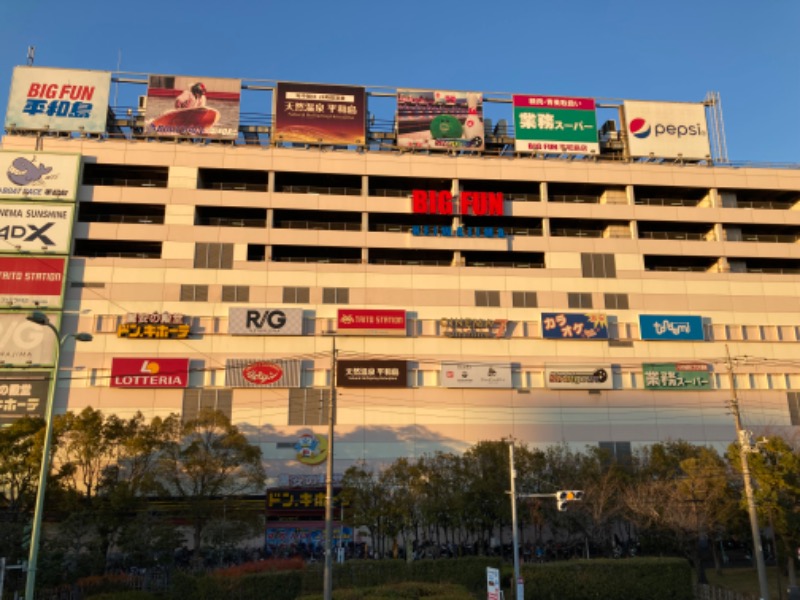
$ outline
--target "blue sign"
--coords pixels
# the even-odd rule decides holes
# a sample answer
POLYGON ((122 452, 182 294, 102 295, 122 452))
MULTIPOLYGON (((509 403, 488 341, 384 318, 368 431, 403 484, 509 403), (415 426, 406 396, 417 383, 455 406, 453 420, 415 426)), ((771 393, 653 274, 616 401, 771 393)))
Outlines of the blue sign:
POLYGON ((642 340, 671 340, 704 341, 704 335, 702 317, 698 316, 674 315, 639 315, 640 335, 642 340))
POLYGON ((542 330, 543 338, 550 339, 609 339, 608 326, 608 321, 605 313, 542 313, 542 330))

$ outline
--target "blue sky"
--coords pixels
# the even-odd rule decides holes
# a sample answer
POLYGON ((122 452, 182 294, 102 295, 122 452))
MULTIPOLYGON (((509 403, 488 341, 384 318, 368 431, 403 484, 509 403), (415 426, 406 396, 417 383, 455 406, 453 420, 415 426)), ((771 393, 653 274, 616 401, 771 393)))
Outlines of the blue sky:
MULTIPOLYGON (((237 0, 109 3, 102 1, 5 0, 0 21, 0 114, 4 115, 13 66, 25 64, 28 46, 36 46, 35 65, 128 72, 365 85, 393 88, 425 88, 588 97, 613 101, 626 99, 699 102, 712 90, 721 96, 729 159, 738 161, 800 164, 800 44, 800 2, 796 0, 707 0, 660 2, 641 0, 503 1, 495 2, 422 0, 256 1, 237 0)), ((132 104, 146 89, 123 85, 118 104, 132 104)), ((269 112, 269 96, 265 94, 263 112, 269 112)))

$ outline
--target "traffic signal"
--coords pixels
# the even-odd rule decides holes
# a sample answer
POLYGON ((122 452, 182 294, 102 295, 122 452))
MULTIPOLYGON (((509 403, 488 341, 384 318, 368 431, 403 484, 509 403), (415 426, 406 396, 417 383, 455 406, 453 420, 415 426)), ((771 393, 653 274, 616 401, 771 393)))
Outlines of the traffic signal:
POLYGON ((582 500, 584 492, 581 490, 561 490, 556 492, 557 508, 560 511, 565 511, 567 502, 582 500))

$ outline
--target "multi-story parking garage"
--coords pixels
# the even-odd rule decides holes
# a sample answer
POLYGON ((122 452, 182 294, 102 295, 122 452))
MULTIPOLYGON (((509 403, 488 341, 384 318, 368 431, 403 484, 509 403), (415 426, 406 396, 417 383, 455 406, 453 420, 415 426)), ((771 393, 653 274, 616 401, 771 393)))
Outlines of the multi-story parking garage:
POLYGON ((7 379, 31 381, 4 396, 4 421, 42 410, 43 384, 55 359, 59 360, 56 412, 91 407, 122 416, 180 413, 189 418, 206 405, 222 410, 261 447, 273 484, 323 480, 328 404, 336 388, 336 473, 362 459, 376 466, 402 456, 463 449, 477 441, 511 436, 533 446, 597 444, 623 456, 640 445, 676 438, 723 448, 737 436, 728 404, 736 398, 746 429, 795 437, 800 426, 800 172, 796 168, 732 165, 711 155, 705 104, 622 102, 611 111, 618 116, 597 127, 595 101, 533 96, 486 99, 477 93, 397 90, 394 123, 381 132, 368 117, 371 91, 355 87, 280 83, 250 92, 273 95, 273 112, 254 125, 244 124, 237 103, 248 87, 225 80, 208 82, 207 105, 220 113, 197 125, 171 106, 183 86, 176 76, 121 83, 149 85, 139 107, 106 110, 109 73, 32 68, 16 70, 2 146, 2 196, 2 373, 7 379), (24 318, 33 310, 44 311, 63 334, 88 331, 94 340, 80 345, 66 338, 57 355, 54 336, 24 318), (490 126, 484 108, 492 99, 514 125, 490 126))

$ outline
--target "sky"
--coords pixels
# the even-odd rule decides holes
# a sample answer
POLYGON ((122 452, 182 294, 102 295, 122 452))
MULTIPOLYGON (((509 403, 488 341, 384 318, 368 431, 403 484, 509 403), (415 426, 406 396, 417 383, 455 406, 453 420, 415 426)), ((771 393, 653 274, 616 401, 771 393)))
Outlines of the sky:
MULTIPOLYGON (((4 117, 14 66, 26 64, 28 47, 35 47, 34 66, 104 70, 146 77, 148 73, 240 78, 246 82, 309 82, 391 88, 435 89, 584 97, 615 103, 627 100, 702 102, 712 90, 720 96, 728 159, 734 162, 800 167, 800 0, 675 0, 666 3, 643 0, 573 0, 569 1, 503 0, 494 2, 427 0, 340 0, 334 3, 315 0, 138 1, 127 3, 87 0, 80 3, 51 0, 3 1, 0 22, 0 112, 4 117)), ((118 106, 133 106, 146 87, 132 84, 111 87, 118 106)), ((271 94, 242 93, 242 111, 270 112, 271 94)))

